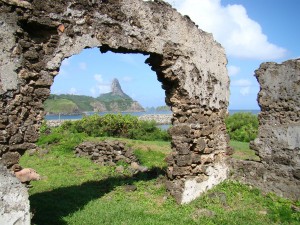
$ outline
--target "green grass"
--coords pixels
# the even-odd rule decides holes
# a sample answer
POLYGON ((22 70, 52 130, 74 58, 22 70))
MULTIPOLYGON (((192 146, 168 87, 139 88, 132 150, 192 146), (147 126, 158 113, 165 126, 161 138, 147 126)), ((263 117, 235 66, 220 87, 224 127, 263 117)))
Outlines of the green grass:
POLYGON ((65 113, 65 114, 78 112, 78 108, 76 104, 70 100, 66 99, 47 99, 44 104, 45 110, 45 111, 50 113, 52 114, 65 113))
MULTIPOLYGON (((49 150, 48 154, 37 153, 32 156, 25 154, 21 159, 21 165, 25 167, 31 167, 37 170, 42 176, 42 180, 32 182, 33 187, 29 191, 30 195, 31 209, 34 213, 33 224, 43 225, 68 224, 103 225, 107 224, 122 225, 159 224, 163 225, 176 224, 287 224, 300 224, 300 214, 291 210, 291 205, 300 206, 300 202, 295 203, 271 194, 263 195, 257 190, 237 182, 227 181, 217 186, 198 199, 187 205, 178 205, 165 189, 165 176, 166 164, 163 159, 171 151, 169 142, 151 141, 142 141, 121 139, 134 149, 137 156, 142 163, 150 168, 149 172, 132 175, 128 174, 120 174, 115 171, 115 167, 98 165, 85 158, 78 158, 74 156, 72 149, 83 140, 93 140, 98 138, 89 138, 83 135, 75 136, 66 132, 63 136, 40 140, 39 145, 49 150), (137 187, 136 191, 130 192, 126 191, 126 185, 133 185, 137 187)), ((236 148, 236 152, 243 152, 243 156, 248 157, 249 149, 245 143, 234 142, 230 144, 236 148)))
POLYGON ((246 160, 259 161, 259 157, 255 155, 255 152, 249 148, 249 144, 248 142, 230 141, 230 146, 234 148, 234 153, 232 156, 232 157, 237 159, 246 160))

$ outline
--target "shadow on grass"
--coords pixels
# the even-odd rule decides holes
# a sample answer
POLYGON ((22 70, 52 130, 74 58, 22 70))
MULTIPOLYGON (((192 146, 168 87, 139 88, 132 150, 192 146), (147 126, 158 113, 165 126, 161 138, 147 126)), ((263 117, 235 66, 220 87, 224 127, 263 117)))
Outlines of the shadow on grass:
POLYGON ((111 177, 104 180, 87 182, 77 186, 72 186, 60 188, 47 192, 40 193, 30 196, 30 200, 31 208, 34 214, 34 216, 32 220, 32 224, 43 225, 65 225, 66 223, 62 218, 77 211, 81 209, 90 201, 94 199, 100 198, 107 193, 108 193, 118 186, 126 185, 130 185, 137 181, 146 181, 154 179, 161 175, 163 175, 166 173, 160 168, 153 168, 149 171, 144 173, 139 173, 133 176, 129 177, 111 177))

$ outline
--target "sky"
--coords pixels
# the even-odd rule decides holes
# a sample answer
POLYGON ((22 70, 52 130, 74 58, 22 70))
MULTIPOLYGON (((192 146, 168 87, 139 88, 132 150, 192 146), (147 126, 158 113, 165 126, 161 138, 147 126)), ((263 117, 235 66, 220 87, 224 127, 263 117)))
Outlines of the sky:
MULTIPOLYGON (((280 63, 289 59, 300 58, 300 31, 299 27, 300 15, 300 0, 166 0, 183 15, 187 15, 203 30, 213 34, 216 41, 220 42, 225 49, 228 60, 227 66, 230 79, 230 92, 229 109, 252 110, 259 109, 257 102, 257 96, 259 89, 259 85, 254 76, 254 72, 262 62, 275 62, 280 63)), ((68 93, 73 94, 88 95, 96 97, 103 93, 109 92, 111 82, 114 78, 118 79, 122 87, 123 91, 146 107, 165 105, 165 95, 160 83, 157 79, 156 75, 144 61, 147 57, 140 54, 123 54, 109 53, 101 54, 98 48, 86 49, 79 54, 64 60, 52 86, 51 93, 56 94, 68 93)))

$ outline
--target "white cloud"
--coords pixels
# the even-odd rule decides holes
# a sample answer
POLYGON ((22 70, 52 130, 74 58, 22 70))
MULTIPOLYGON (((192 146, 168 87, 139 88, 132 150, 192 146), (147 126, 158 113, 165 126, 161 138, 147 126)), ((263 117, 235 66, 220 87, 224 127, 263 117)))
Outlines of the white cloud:
POLYGON ((98 74, 96 74, 95 73, 94 78, 98 83, 103 83, 104 82, 102 76, 103 75, 98 74))
POLYGON ((199 28, 211 33, 213 33, 215 39, 224 46, 228 55, 240 58, 247 58, 263 60, 271 60, 281 58, 285 55, 286 49, 283 48, 269 42, 267 37, 263 32, 260 24, 248 17, 245 7, 244 6, 235 4, 231 5, 221 6, 221 0, 166 0, 179 10, 183 15, 187 15, 200 26, 199 28))
POLYGON ((231 65, 226 68, 228 68, 228 72, 229 76, 233 76, 237 75, 240 71, 240 68, 236 66, 231 65))
POLYGON ((94 78, 96 82, 96 85, 90 88, 90 91, 93 97, 97 97, 101 94, 103 93, 107 93, 111 91, 111 84, 109 82, 105 82, 101 74, 96 74, 95 73, 94 78))
POLYGON ((79 64, 79 68, 82 70, 86 70, 87 68, 87 63, 83 62, 80 62, 79 64))
POLYGON ((239 87, 239 92, 244 96, 249 95, 251 91, 252 83, 250 80, 244 79, 239 79, 241 80, 236 80, 231 82, 231 85, 234 86, 239 87))
POLYGON ((78 94, 78 92, 76 88, 72 87, 68 92, 68 94, 74 95, 78 94))
POLYGON ((232 80, 232 84, 233 86, 244 87, 251 86, 252 84, 252 82, 250 80, 246 79, 241 79, 233 81, 232 80))
POLYGON ((133 80, 133 78, 129 76, 125 76, 121 79, 125 82, 129 82, 133 80))
POLYGON ((250 87, 243 87, 240 89, 240 93, 244 96, 245 96, 250 94, 250 87))

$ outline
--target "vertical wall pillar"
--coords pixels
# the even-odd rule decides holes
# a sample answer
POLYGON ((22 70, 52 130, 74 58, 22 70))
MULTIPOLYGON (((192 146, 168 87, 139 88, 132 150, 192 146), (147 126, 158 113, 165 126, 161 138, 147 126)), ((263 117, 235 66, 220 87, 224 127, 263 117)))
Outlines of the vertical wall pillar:
POLYGON ((235 178, 260 188, 266 192, 275 192, 276 194, 296 200, 300 200, 300 104, 300 59, 286 61, 281 64, 273 63, 263 63, 258 70, 255 71, 257 79, 261 87, 258 96, 258 102, 261 108, 261 112, 259 115, 259 130, 258 137, 250 146, 260 158, 261 162, 246 162, 234 160, 233 165, 235 178))

